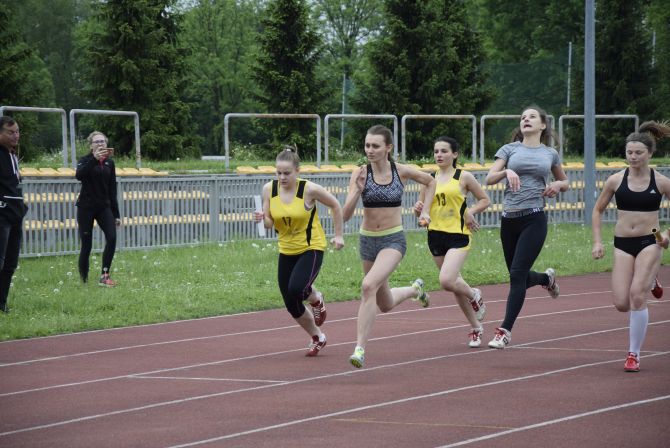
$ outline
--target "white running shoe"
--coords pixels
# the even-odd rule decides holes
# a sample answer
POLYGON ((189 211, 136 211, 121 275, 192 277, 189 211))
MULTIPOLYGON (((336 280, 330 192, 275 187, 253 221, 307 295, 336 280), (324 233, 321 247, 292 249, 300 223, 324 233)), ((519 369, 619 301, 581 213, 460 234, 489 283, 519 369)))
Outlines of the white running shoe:
POLYGON ((500 327, 495 330, 495 337, 487 344, 491 348, 500 349, 504 349, 511 341, 511 332, 503 328, 500 327))
POLYGON ((472 348, 476 348, 480 347, 482 342, 481 338, 483 334, 483 328, 481 327, 479 328, 473 328, 471 332, 469 333, 468 338, 469 336, 468 346, 472 348))
POLYGON ((472 288, 474 292, 474 296, 473 299, 470 299, 470 303, 474 310, 475 311, 477 320, 481 322, 484 318, 486 314, 486 305, 484 304, 480 289, 472 288))

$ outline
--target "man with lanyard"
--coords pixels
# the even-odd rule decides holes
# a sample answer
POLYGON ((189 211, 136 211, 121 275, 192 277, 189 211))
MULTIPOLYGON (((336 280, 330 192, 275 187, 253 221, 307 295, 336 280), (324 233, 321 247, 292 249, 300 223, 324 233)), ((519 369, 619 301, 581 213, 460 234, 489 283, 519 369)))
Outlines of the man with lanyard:
POLYGON ((21 179, 19 171, 18 158, 16 152, 20 136, 19 127, 15 120, 7 116, 1 116, 0 121, 0 312, 9 313, 7 300, 13 274, 17 267, 18 263, 22 233, 22 221, 27 211, 27 207, 24 202, 21 187, 21 179))

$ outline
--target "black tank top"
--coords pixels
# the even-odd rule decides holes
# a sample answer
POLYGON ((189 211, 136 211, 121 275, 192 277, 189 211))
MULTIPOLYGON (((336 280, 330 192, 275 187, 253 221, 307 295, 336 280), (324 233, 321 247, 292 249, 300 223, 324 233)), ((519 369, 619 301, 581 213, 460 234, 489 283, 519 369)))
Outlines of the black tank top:
POLYGON ((662 198, 662 194, 659 192, 655 182, 654 170, 650 168, 650 182, 648 187, 644 191, 636 192, 629 189, 627 179, 628 179, 629 169, 626 167, 621 184, 615 192, 616 205, 618 210, 633 211, 640 211, 647 212, 659 210, 662 198))

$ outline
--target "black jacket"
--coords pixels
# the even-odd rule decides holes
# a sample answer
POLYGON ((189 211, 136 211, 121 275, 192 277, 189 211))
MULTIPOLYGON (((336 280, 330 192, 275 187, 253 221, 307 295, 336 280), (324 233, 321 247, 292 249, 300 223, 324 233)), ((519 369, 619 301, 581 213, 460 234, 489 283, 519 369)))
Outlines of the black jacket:
POLYGON ((23 200, 22 190, 20 186, 20 175, 18 171, 18 160, 12 155, 10 150, 2 145, 0 145, 0 217, 8 222, 15 224, 20 223, 27 212, 28 209, 23 200))
POLYGON ((113 160, 108 158, 101 162, 95 159, 92 152, 78 160, 76 172, 76 178, 83 183, 76 205, 80 207, 95 209, 107 207, 111 207, 113 215, 116 219, 120 218, 117 194, 117 186, 115 168, 113 160))

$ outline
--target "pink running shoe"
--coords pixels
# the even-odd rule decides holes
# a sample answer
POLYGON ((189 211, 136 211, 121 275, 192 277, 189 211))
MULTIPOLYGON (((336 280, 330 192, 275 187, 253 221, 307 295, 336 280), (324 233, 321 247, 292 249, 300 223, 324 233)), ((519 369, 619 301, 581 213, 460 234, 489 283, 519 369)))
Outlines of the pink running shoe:
POLYGON ((118 284, 117 283, 111 279, 108 273, 104 273, 100 278, 98 285, 101 286, 110 287, 114 287, 118 284))
POLYGON ((318 327, 320 327, 326 319, 327 314, 326 311, 323 295, 319 292, 320 302, 315 305, 311 303, 315 324, 318 327))
POLYGON ((639 358, 635 353, 629 352, 626 359, 624 366, 624 371, 627 372, 639 372, 640 368, 640 365, 639 358))
POLYGON ((318 355, 321 349, 325 347, 327 343, 326 338, 324 333, 324 338, 321 342, 318 335, 312 336, 312 341, 309 346, 308 350, 305 356, 310 357, 314 357, 318 355))
POLYGON ((651 292, 653 296, 657 299, 661 299, 663 296, 663 288, 659 281, 658 282, 658 278, 655 278, 652 287, 651 292))

